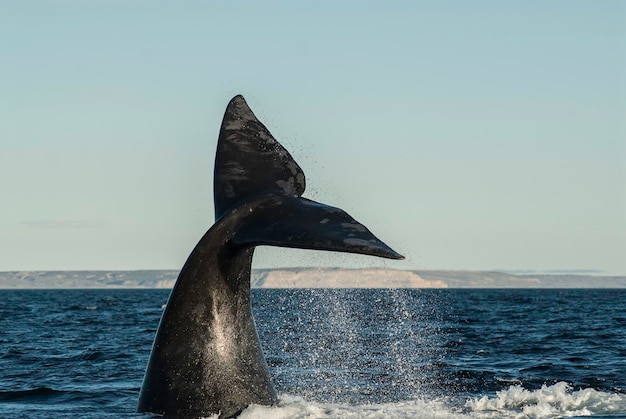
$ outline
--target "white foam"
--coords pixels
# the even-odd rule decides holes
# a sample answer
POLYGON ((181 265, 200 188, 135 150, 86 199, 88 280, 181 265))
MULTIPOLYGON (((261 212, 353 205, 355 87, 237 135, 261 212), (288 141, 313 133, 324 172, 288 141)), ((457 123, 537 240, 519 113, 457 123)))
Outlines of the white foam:
POLYGON ((441 400, 426 401, 418 400, 390 403, 353 405, 311 402, 296 396, 282 395, 278 406, 272 407, 253 405, 243 411, 239 418, 244 419, 328 419, 332 418, 353 419, 377 419, 381 418, 398 419, 420 418, 429 419, 458 419, 468 417, 460 413, 456 413, 441 400))
POLYGON ((347 404, 313 402, 294 395, 281 395, 278 406, 266 406, 252 405, 242 412, 239 419, 375 419, 426 419, 501 418, 529 419, 626 414, 626 395, 598 391, 590 388, 575 391, 566 383, 560 382, 551 386, 543 386, 540 390, 529 391, 517 384, 495 394, 497 396, 469 400, 465 403, 445 398, 430 400, 416 400, 388 403, 351 405, 347 404))
POLYGON ((278 406, 263 406, 253 405, 244 410, 238 418, 245 419, 327 419, 331 418, 352 419, 407 419, 412 418, 435 419, 459 419, 467 416, 449 407, 444 400, 415 400, 392 403, 369 404, 353 405, 329 403, 309 402, 298 396, 282 395, 278 406))
POLYGON ((626 414, 626 395, 598 391, 590 388, 574 391, 566 382, 560 382, 550 386, 543 385, 541 389, 530 391, 525 389, 519 385, 512 386, 505 390, 497 392, 495 397, 485 396, 479 399, 469 400, 465 405, 472 410, 472 417, 526 418, 546 418, 601 415, 621 413, 626 414))

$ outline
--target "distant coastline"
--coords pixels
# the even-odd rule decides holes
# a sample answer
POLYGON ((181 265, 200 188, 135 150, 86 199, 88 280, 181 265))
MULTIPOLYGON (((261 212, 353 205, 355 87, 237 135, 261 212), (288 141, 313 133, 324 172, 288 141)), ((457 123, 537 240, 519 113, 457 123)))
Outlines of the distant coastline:
MULTIPOLYGON (((495 271, 423 270, 401 270, 377 268, 349 269, 343 268, 278 268, 253 270, 250 285, 254 288, 457 288, 626 288, 626 276, 608 276, 572 273, 560 274, 517 274, 495 271)), ((137 270, 135 271, 34 271, 0 272, 0 289, 32 289, 113 288, 166 289, 174 286, 179 270, 137 270)))

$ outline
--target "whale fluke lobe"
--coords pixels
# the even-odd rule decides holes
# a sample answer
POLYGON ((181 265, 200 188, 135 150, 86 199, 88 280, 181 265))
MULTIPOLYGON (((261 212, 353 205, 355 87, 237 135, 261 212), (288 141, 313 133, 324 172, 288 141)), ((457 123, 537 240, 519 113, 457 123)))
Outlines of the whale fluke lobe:
POLYGON ((238 95, 231 100, 227 106, 219 134, 214 173, 214 189, 215 219, 221 217, 225 211, 260 193, 276 193, 294 196, 301 196, 305 189, 305 177, 302 170, 289 153, 272 135, 269 131, 256 117, 242 96, 238 95))
POLYGON ((262 245, 355 253, 382 257, 392 259, 403 259, 403 257, 377 238, 363 225, 354 219, 343 210, 303 198, 295 198, 287 196, 277 196, 264 200, 254 207, 249 216, 251 221, 245 224, 232 239, 232 243, 241 247, 262 245))
POLYGON ((138 402, 138 411, 163 415, 167 418, 198 418, 219 414, 220 418, 234 417, 251 404, 272 405, 278 401, 257 335, 250 303, 250 271, 255 246, 264 245, 347 252, 397 259, 404 258, 373 235, 368 229, 342 210, 301 197, 305 189, 305 176, 298 164, 251 111, 242 96, 237 96, 228 103, 219 135, 214 172, 215 224, 204 234, 189 256, 179 275, 161 319, 153 345, 138 402))

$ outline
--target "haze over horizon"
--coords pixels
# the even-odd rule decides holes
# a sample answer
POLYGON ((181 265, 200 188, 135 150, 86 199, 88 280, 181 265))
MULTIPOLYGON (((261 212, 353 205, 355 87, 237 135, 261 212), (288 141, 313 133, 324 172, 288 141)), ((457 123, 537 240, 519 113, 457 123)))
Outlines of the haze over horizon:
MULTIPOLYGON (((469 271, 421 270, 412 271, 392 269, 371 268, 351 269, 310 267, 301 268, 253 269, 250 278, 250 287, 255 288, 385 288, 393 289, 408 288, 450 288, 515 289, 526 288, 541 289, 596 288, 613 289, 626 288, 626 276, 597 276, 585 274, 518 274, 489 271, 479 272, 469 271)), ((176 282, 179 270, 139 270, 137 271, 68 271, 0 272, 0 289, 62 289, 115 288, 172 288, 176 282)))
POLYGON ((215 147, 224 108, 232 96, 242 93, 255 113, 299 163, 307 177, 306 197, 344 209, 407 259, 400 262, 360 256, 285 249, 259 248, 253 267, 320 266, 519 271, 596 271, 611 275, 626 275, 626 34, 626 2, 571 1, 504 3, 495 1, 387 3, 361 2, 299 4, 278 1, 269 7, 254 3, 218 3, 98 0, 88 2, 4 2, 0 4, 0 44, 3 56, 0 108, 0 271, 180 269, 197 241, 213 223, 212 178, 215 147))

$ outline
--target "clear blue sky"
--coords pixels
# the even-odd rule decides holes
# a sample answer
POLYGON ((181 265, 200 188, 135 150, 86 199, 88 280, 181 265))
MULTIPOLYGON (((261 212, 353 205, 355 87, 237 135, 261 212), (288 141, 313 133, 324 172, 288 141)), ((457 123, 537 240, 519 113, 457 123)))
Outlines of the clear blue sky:
POLYGON ((525 269, 532 270, 591 269, 626 275, 626 1, 263 2, 161 1, 7 1, 0 2, 0 270, 139 269, 180 268, 194 245, 213 222, 212 179, 214 152, 223 111, 230 97, 241 92, 258 116, 299 162, 307 176, 307 196, 345 209, 408 259, 398 263, 353 255, 332 255, 319 252, 259 249, 256 267, 327 265, 428 269, 525 269))

